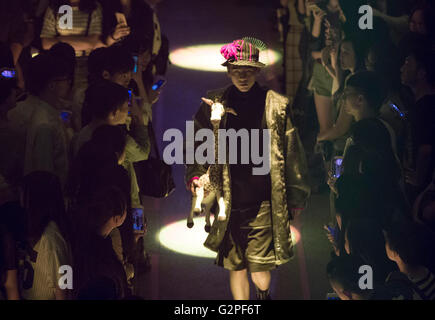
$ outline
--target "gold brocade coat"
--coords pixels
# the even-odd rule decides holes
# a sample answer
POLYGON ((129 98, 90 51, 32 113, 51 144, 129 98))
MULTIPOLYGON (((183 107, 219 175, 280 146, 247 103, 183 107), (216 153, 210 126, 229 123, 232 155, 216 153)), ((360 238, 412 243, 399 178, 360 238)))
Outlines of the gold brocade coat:
MULTIPOLYGON (((276 265, 284 264, 289 261, 293 255, 290 227, 291 214, 289 209, 296 208, 304 208, 310 193, 307 176, 307 164, 304 150, 299 138, 297 130, 293 125, 291 119, 291 107, 287 98, 270 89, 266 95, 265 112, 263 116, 267 129, 271 129, 270 164, 272 221, 276 265)), ((227 219, 222 222, 215 219, 209 235, 204 244, 208 248, 217 252, 227 230, 228 221, 231 217, 231 181, 229 165, 225 163, 223 170, 223 188, 227 219)), ((203 102, 194 118, 195 133, 202 128, 211 128, 210 117, 210 107, 203 102)), ((186 183, 196 176, 200 176, 207 172, 207 165, 194 164, 186 166, 186 183)), ((230 86, 226 88, 209 92, 208 99, 219 100, 225 105, 230 86)), ((226 114, 221 120, 221 128, 226 128, 226 114)))

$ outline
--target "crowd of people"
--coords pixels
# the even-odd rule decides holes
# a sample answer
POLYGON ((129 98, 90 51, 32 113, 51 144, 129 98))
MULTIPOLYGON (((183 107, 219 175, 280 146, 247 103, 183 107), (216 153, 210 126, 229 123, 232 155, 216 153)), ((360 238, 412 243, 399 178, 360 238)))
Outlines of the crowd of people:
POLYGON ((314 150, 322 155, 325 172, 323 180, 330 188, 330 223, 324 227, 333 248, 332 258, 327 267, 327 275, 333 289, 341 300, 372 299, 435 299, 434 255, 435 209, 434 187, 435 167, 435 69, 434 24, 435 13, 432 1, 340 0, 282 0, 277 14, 285 53, 284 66, 284 84, 287 95, 295 100, 293 108, 306 113, 307 107, 312 100, 317 116, 318 131, 314 150), (360 285, 364 273, 359 273, 361 266, 371 266, 374 285, 366 287, 360 285), (372 8, 373 28, 361 28, 370 12, 358 9, 367 4, 372 8))
POLYGON ((164 76, 168 61, 168 41, 161 33, 159 21, 155 10, 159 0, 126 0, 98 1, 94 0, 40 1, 0 1, 1 28, 0 41, 0 147, 2 151, 0 159, 0 253, 0 296, 5 299, 127 299, 135 297, 134 276, 150 267, 143 246, 145 228, 139 223, 133 228, 133 211, 143 209, 134 164, 148 159, 151 146, 150 138, 153 106, 159 98, 159 92, 151 89, 155 79, 164 76), (69 267, 73 273, 73 285, 62 279, 69 267), (61 7, 66 4, 72 9, 70 17, 61 7), (69 27, 60 22, 72 19, 69 27))
MULTIPOLYGON (((134 297, 132 281, 137 271, 135 267, 144 257, 140 250, 143 232, 134 232, 132 210, 141 207, 140 192, 133 163, 147 160, 151 149, 152 107, 158 100, 158 92, 151 89, 156 76, 165 74, 168 61, 168 40, 162 35, 155 10, 158 0, 74 0, 66 1, 22 0, 18 1, 0 1, 0 147, 2 151, 0 159, 0 295, 7 299, 125 299, 134 297), (60 28, 59 8, 66 3, 72 7, 73 28, 60 28), (74 286, 72 290, 61 288, 63 266, 72 266, 74 270, 74 286)), ((293 112, 302 116, 312 101, 319 121, 315 149, 321 154, 330 191, 330 224, 324 227, 333 250, 326 274, 339 299, 435 299, 435 255, 433 251, 435 226, 435 89, 434 8, 430 1, 394 0, 282 0, 278 13, 285 55, 283 84, 286 94, 293 102, 293 112), (373 29, 361 29, 359 7, 369 4, 373 10, 373 29), (361 288, 360 266, 370 266, 373 275, 372 286, 361 288)), ((311 127, 301 126, 302 134, 311 127)))

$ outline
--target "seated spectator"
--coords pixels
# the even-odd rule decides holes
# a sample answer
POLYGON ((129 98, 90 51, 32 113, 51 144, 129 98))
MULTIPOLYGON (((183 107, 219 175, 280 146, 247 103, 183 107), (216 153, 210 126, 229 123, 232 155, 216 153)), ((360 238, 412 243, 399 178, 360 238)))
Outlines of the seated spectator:
POLYGON ((400 271, 403 273, 415 284, 417 292, 423 300, 435 300, 435 277, 425 265, 425 257, 433 250, 432 246, 433 242, 428 243, 433 237, 425 228, 409 223, 394 225, 384 231, 386 245, 385 247, 388 258, 396 263, 400 271), (430 235, 428 238, 426 235, 430 235))
POLYGON ((435 168, 435 133, 433 123, 435 116, 435 52, 428 43, 423 43, 411 50, 411 52, 401 70, 401 79, 403 84, 411 88, 415 96, 415 105, 410 109, 409 116, 411 127, 412 152, 413 151, 412 159, 409 159, 408 171, 406 175, 406 181, 408 185, 408 195, 412 203, 418 194, 431 182, 431 174, 435 168))
POLYGON ((412 283, 402 274, 398 272, 394 272, 389 275, 385 283, 372 281, 373 289, 368 288, 362 289, 360 286, 360 280, 364 275, 359 272, 361 267, 365 265, 365 262, 357 256, 351 255, 349 256, 343 256, 335 258, 328 263, 327 268, 327 274, 332 287, 341 300, 418 300, 418 296, 416 296, 412 283))
POLYGON ((373 219, 361 218, 359 219, 352 219, 346 227, 345 236, 345 249, 347 253, 360 257, 365 263, 371 267, 373 271, 374 281, 380 283, 384 283, 389 273, 398 269, 388 258, 385 252, 385 241, 382 233, 382 229, 380 223, 373 219))
POLYGON ((33 59, 29 68, 28 89, 31 94, 7 114, 14 127, 20 131, 20 135, 25 138, 24 174, 40 170, 52 172, 58 176, 63 187, 66 181, 68 168, 68 155, 69 137, 67 129, 67 122, 63 122, 60 115, 63 109, 62 100, 68 97, 71 89, 72 81, 71 66, 67 65, 63 59, 55 57, 48 53, 39 55, 33 59))
POLYGON ((63 300, 69 298, 69 290, 59 288, 59 280, 62 275, 58 270, 63 265, 72 266, 71 253, 69 243, 69 233, 67 227, 63 197, 58 177, 49 172, 35 171, 24 177, 22 199, 22 205, 26 212, 27 228, 26 247, 24 259, 20 273, 23 278, 22 297, 27 300, 63 300))
MULTIPOLYGON (((73 248, 75 267, 75 285, 76 296, 85 298, 89 293, 96 290, 90 288, 95 288, 97 282, 104 277, 109 278, 115 285, 116 291, 115 298, 122 299, 130 294, 128 287, 126 274, 122 265, 115 253, 112 246, 112 242, 109 236, 113 229, 121 226, 126 218, 128 209, 124 193, 115 186, 109 185, 105 187, 101 186, 94 194, 90 203, 81 212, 76 226, 77 230, 73 248)), ((103 298, 108 295, 106 294, 97 298, 103 298)))

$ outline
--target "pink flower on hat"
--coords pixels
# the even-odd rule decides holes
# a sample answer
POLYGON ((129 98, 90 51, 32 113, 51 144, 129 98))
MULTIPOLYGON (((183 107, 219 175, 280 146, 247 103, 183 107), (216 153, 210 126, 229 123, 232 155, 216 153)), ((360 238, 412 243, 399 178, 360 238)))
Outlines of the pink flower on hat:
POLYGON ((232 59, 234 60, 238 60, 238 53, 241 49, 241 45, 240 44, 237 40, 232 43, 223 46, 220 51, 224 58, 228 60, 232 59))

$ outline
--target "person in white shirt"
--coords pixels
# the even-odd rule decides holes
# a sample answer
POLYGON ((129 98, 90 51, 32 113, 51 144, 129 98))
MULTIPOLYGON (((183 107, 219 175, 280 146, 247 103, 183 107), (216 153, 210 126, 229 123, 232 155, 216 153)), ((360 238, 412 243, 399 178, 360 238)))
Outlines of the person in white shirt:
POLYGON ((25 137, 24 175, 39 170, 49 171, 57 175, 63 187, 67 177, 69 152, 68 117, 62 117, 66 114, 62 109, 62 100, 69 96, 72 85, 72 77, 73 71, 69 65, 65 64, 63 59, 54 56, 50 54, 41 54, 33 59, 29 67, 29 73, 28 89, 31 94, 27 99, 21 102, 12 110, 8 114, 9 119, 14 127, 18 129, 21 135, 25 137))
POLYGON ((66 223, 64 202, 59 179, 50 172, 38 171, 27 175, 24 179, 22 195, 22 205, 26 212, 27 226, 26 249, 23 256, 19 263, 20 277, 22 281, 22 297, 27 300, 63 300, 69 298, 69 289, 62 289, 59 283, 64 273, 59 269, 63 266, 72 266, 71 253, 66 223))

